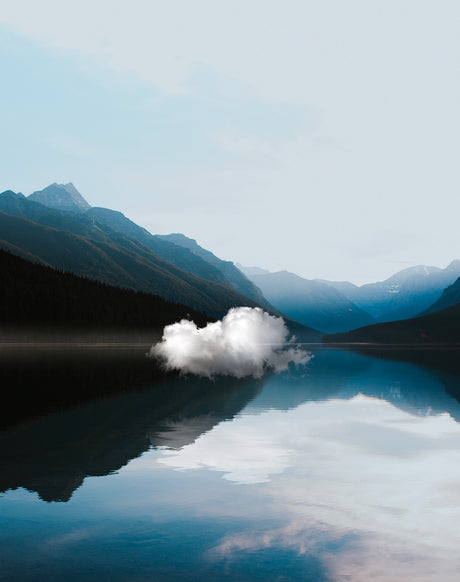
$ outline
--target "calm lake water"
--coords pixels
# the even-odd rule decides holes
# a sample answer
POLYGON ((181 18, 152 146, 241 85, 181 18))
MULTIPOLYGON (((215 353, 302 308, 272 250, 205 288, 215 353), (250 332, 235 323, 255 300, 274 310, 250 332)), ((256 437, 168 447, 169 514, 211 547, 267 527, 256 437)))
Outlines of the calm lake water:
MULTIPOLYGON (((460 404, 450 394, 460 394, 460 379, 443 365, 433 368, 339 350, 316 350, 307 367, 255 380, 182 378, 157 382, 151 389, 115 396, 24 423, 0 433, 0 580, 15 581, 237 581, 458 582, 460 569, 460 404)), ((60 375, 61 390, 67 390, 65 379, 60 375)))

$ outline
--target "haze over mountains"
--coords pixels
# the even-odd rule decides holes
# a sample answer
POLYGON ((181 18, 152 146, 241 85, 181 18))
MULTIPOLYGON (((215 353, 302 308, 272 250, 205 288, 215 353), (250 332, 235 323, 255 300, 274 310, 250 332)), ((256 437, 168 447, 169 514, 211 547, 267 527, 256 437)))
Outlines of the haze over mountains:
POLYGON ((372 323, 375 321, 371 316, 360 308, 341 293, 332 287, 318 281, 307 280, 287 271, 283 271, 275 273, 251 274, 245 271, 247 275, 262 291, 267 299, 281 311, 296 320, 313 327, 323 332, 344 331, 372 323))
POLYGON ((239 267, 259 287, 270 302, 289 316, 326 333, 343 332, 372 324, 407 319, 418 316, 426 310, 435 311, 457 303, 458 296, 455 291, 450 291, 448 298, 440 299, 445 289, 460 277, 460 260, 454 260, 444 269, 436 267, 417 266, 402 270, 385 281, 357 286, 349 282, 333 282, 322 280, 308 280, 286 271, 274 273, 255 267, 239 267))
POLYGON ((455 260, 445 268, 418 266, 405 269, 382 282, 370 283, 359 287, 349 282, 335 282, 320 280, 308 280, 288 271, 273 273, 257 267, 243 267, 221 259, 184 234, 153 235, 118 211, 90 206, 72 183, 60 184, 55 183, 28 196, 7 191, 0 194, 0 247, 24 258, 108 284, 153 294, 207 314, 213 318, 220 318, 233 306, 258 306, 286 318, 291 330, 307 341, 317 339, 320 333, 343 333, 381 323, 412 318, 455 306, 460 302, 460 260, 455 260))
POLYGON ((363 327, 344 333, 337 333, 324 336, 323 341, 330 343, 363 343, 396 344, 425 344, 460 343, 460 277, 454 283, 445 289, 440 298, 428 309, 414 318, 377 324, 363 327))
POLYGON ((421 265, 408 268, 399 272, 382 282, 366 284, 359 287, 347 282, 339 283, 324 281, 335 288, 361 308, 366 311, 378 322, 392 321, 414 317, 430 307, 433 303, 439 299, 445 288, 453 283, 460 275, 460 260, 453 260, 445 269, 421 265))

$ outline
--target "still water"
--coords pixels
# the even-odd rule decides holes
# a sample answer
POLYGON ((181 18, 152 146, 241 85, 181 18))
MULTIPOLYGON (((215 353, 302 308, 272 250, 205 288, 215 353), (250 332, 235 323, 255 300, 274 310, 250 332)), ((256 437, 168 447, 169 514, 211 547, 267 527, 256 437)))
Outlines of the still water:
POLYGON ((192 378, 170 379, 142 391, 110 397, 21 424, 0 433, 0 580, 15 581, 243 581, 458 582, 460 569, 460 404, 449 394, 459 395, 460 378, 441 366, 429 368, 412 363, 331 349, 316 351, 308 366, 258 380, 206 379, 192 378))

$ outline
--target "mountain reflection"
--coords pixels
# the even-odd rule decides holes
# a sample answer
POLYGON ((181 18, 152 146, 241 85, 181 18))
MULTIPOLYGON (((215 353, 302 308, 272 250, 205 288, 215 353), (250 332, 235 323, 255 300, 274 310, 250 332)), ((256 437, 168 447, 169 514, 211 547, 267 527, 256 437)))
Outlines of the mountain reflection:
POLYGON ((248 410, 274 408, 281 410, 293 408, 307 401, 324 401, 332 398, 349 399, 360 394, 385 400, 412 414, 421 415, 448 413, 456 420, 460 420, 460 362, 451 358, 441 354, 431 359, 432 366, 426 368, 410 361, 403 361, 380 354, 378 358, 372 356, 368 351, 361 353, 339 349, 325 349, 316 351, 307 367, 267 378, 263 389, 250 404, 248 410))
MULTIPOLYGON (((180 462, 188 456, 179 452, 224 421, 231 420, 239 413, 250 417, 270 410, 289 411, 309 401, 348 400, 360 395, 386 400, 407 413, 420 416, 448 413, 453 419, 460 420, 460 407, 457 401, 446 394, 444 388, 447 377, 451 384, 457 381, 451 370, 445 373, 440 369, 428 371, 414 364, 373 358, 341 350, 326 349, 317 351, 307 366, 279 375, 268 376, 261 380, 237 380, 223 377, 213 380, 198 378, 158 378, 148 387, 148 369, 139 368, 141 377, 131 376, 133 364, 124 362, 130 371, 121 376, 126 383, 133 382, 145 389, 111 396, 21 424, 0 433, 0 491, 21 487, 37 492, 44 501, 68 501, 87 476, 104 476, 116 471, 152 447, 164 448, 164 463, 181 467, 212 465, 226 471, 226 459, 232 459, 236 466, 238 457, 252 467, 251 475, 242 478, 242 482, 258 482, 267 480, 269 474, 282 472, 290 465, 289 452, 284 446, 268 447, 269 453, 251 443, 251 430, 247 434, 247 442, 220 443, 218 450, 206 453, 207 460, 180 462), (264 465, 267 454, 270 458, 269 469, 264 465), (219 461, 209 461, 216 456, 219 461)), ((103 379, 100 362, 92 368, 86 358, 84 373, 71 379, 73 391, 83 381, 87 392, 103 379)), ((63 362, 55 363, 56 381, 50 390, 66 390, 63 362)), ((394 437, 384 430, 374 433, 376 439, 385 442, 394 437)), ((115 372, 123 368, 123 360, 118 359, 115 372)), ((113 371, 108 360, 103 360, 104 366, 113 371)), ((113 380, 113 373, 107 373, 107 381, 113 380)))
POLYGON ((113 473, 153 446, 181 447, 192 442, 201 434, 222 420, 233 418, 261 388, 261 382, 253 380, 246 381, 226 378, 217 382, 201 378, 171 378, 149 390, 123 394, 83 405, 22 424, 0 433, 0 456, 2 467, 0 474, 0 491, 21 487, 37 492, 44 501, 68 501, 87 476, 101 476, 113 473))

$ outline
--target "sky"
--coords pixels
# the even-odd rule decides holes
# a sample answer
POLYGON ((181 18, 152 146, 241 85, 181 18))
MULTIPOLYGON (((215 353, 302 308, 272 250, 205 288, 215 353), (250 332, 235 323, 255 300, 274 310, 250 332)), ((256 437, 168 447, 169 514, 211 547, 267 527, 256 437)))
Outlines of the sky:
POLYGON ((286 269, 305 277, 366 282, 381 280, 406 267, 418 264, 445 266, 460 255, 459 202, 460 166, 460 4, 457 0, 339 1, 203 0, 162 2, 154 0, 4 1, 0 13, 1 128, 3 137, 0 146, 0 191, 10 189, 28 194, 49 184, 73 182, 91 205, 117 209, 153 233, 183 232, 224 259, 275 271, 286 269))

